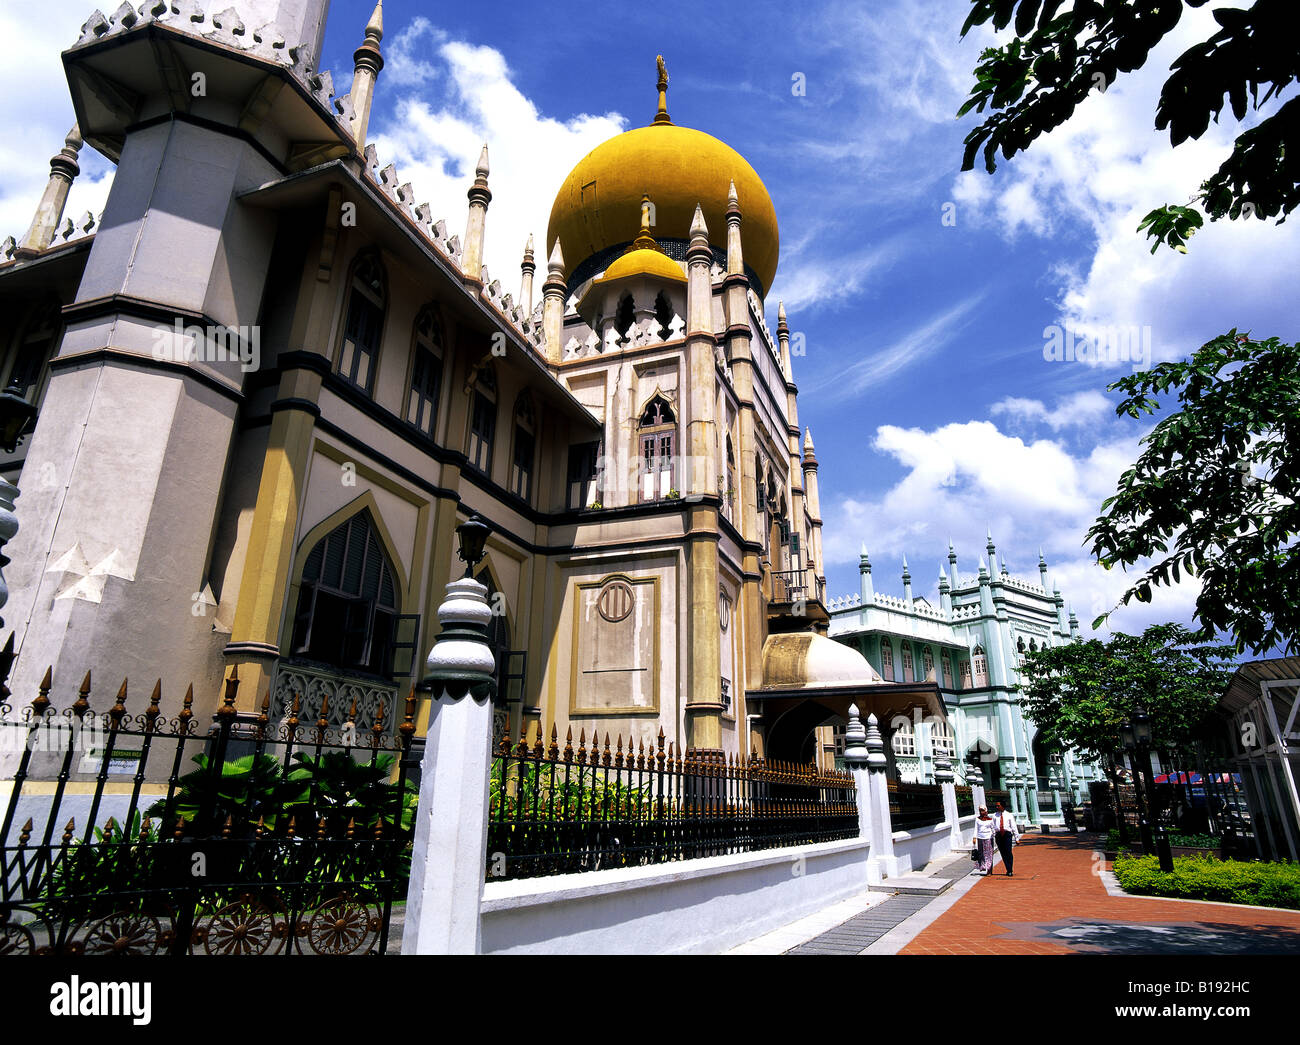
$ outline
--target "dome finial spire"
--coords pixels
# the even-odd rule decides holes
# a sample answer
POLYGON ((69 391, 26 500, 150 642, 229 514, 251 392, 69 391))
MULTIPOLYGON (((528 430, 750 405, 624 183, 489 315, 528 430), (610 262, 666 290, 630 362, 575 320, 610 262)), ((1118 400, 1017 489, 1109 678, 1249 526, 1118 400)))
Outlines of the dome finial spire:
POLYGON ((658 73, 657 86, 659 95, 658 110, 653 122, 657 124, 671 124, 671 120, 668 114, 666 104, 666 95, 669 79, 664 60, 662 55, 657 55, 657 62, 658 73))

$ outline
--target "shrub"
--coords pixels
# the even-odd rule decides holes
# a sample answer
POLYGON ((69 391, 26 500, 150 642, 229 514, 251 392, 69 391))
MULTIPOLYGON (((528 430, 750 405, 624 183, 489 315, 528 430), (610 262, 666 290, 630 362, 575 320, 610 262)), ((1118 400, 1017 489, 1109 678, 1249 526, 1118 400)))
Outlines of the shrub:
POLYGON ((1157 856, 1122 856, 1114 863, 1114 871, 1124 891, 1138 895, 1216 901, 1300 910, 1300 865, 1289 861, 1270 863, 1245 862, 1205 857, 1178 857, 1173 859, 1174 869, 1170 874, 1161 873, 1157 856))

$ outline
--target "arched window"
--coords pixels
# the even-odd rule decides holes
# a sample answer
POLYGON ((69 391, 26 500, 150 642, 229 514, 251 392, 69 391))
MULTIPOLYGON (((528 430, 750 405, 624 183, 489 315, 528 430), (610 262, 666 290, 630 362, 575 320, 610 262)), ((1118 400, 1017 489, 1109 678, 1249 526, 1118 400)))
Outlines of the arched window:
POLYGON ((972 688, 971 668, 969 660, 963 658, 960 663, 961 665, 961 682, 963 690, 972 688))
POLYGON ((469 441, 467 452, 469 466, 485 474, 490 474, 497 412, 497 389, 494 372, 488 367, 478 376, 473 397, 469 441))
POLYGON ((942 681, 943 687, 948 689, 952 688, 953 678, 950 654, 945 650, 941 655, 941 659, 942 681))
POLYGON ((895 681, 894 674, 894 662, 892 646, 888 639, 882 637, 881 642, 881 676, 887 681, 895 681))
POLYGON ((408 397, 406 420, 427 435, 433 438, 439 402, 443 363, 443 343, 441 325, 433 306, 427 306, 420 312, 415 325, 411 385, 408 397))
POLYGON ((639 421, 640 458, 642 470, 641 487, 643 502, 665 498, 675 488, 675 454, 676 418, 669 403, 660 395, 655 395, 645 407, 639 421))
POLYGON ((24 399, 34 403, 39 390, 41 380, 45 367, 53 352, 61 324, 61 306, 56 302, 48 302, 33 312, 23 331, 5 387, 14 389, 24 399))
POLYGON ((932 753, 936 756, 944 756, 950 758, 955 758, 955 738, 951 726, 947 721, 932 721, 931 732, 932 753))
POLYGON ((901 649, 903 676, 903 682, 915 682, 913 653, 911 645, 909 641, 905 640, 901 644, 901 649))
POLYGON ((725 513, 729 519, 734 517, 736 482, 736 461, 734 447, 731 435, 729 433, 726 438, 726 455, 727 463, 726 488, 723 492, 724 498, 725 513))
POLYGON ((977 645, 972 656, 972 668, 975 687, 981 688, 989 685, 987 658, 982 645, 977 645))
POLYGON ((934 668, 934 660, 932 651, 929 646, 925 646, 922 651, 923 655, 923 678, 928 681, 933 676, 934 668))
POLYGON ((512 493, 526 501, 530 500, 536 447, 534 414, 531 396, 526 392, 521 394, 516 405, 515 418, 514 448, 509 487, 512 493))
POLYGON ((299 592, 291 644, 292 654, 342 669, 384 676, 391 675, 395 625, 398 612, 398 597, 392 568, 366 509, 346 520, 316 544, 305 561, 299 592))
POLYGON ((632 297, 629 292, 623 296, 619 302, 615 318, 615 328, 622 340, 626 340, 635 320, 635 311, 632 297))
POLYGON ((384 271, 375 252, 367 252, 359 257, 353 270, 339 364, 339 373, 370 394, 373 384, 373 379, 382 331, 386 301, 384 271))
POLYGON ((661 290, 656 296, 655 305, 655 315, 656 321, 659 325, 659 335, 661 339, 668 339, 672 332, 670 327, 674 314, 673 309, 661 290))
POLYGON ((915 730, 913 722, 901 718, 896 720, 896 728, 891 739, 893 750, 896 756, 911 757, 916 755, 915 730))

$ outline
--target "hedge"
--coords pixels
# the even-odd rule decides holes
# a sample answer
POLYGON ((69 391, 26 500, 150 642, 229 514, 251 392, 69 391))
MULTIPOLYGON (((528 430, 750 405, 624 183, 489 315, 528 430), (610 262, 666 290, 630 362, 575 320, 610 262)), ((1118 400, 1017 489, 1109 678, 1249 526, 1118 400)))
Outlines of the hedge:
MULTIPOLYGON (((1170 846, 1197 848, 1216 849, 1221 846, 1221 839, 1218 835, 1206 834, 1186 834, 1171 832, 1167 835, 1170 846)), ((1107 836, 1107 849, 1116 850, 1127 847, 1121 844, 1118 829, 1109 829, 1107 836)), ((1130 828, 1130 842, 1137 838, 1138 832, 1137 828, 1130 828)))
POLYGON ((1174 869, 1170 874, 1161 873, 1156 855, 1137 857, 1122 855, 1114 862, 1114 872, 1125 892, 1150 896, 1204 900, 1300 910, 1300 865, 1289 861, 1264 863, 1221 860, 1211 857, 1177 857, 1173 859, 1174 869))

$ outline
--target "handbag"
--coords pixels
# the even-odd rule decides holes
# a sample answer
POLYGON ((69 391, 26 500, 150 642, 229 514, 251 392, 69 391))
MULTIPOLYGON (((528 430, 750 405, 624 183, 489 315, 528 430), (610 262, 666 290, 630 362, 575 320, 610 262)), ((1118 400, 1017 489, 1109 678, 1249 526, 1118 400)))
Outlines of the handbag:
POLYGON ((971 859, 974 863, 979 861, 979 847, 977 841, 971 851, 971 859))

